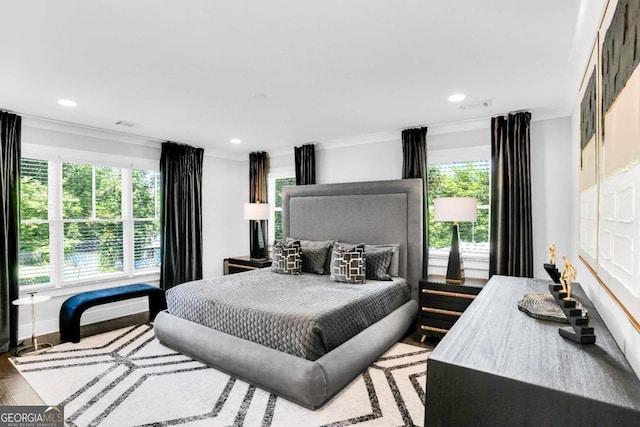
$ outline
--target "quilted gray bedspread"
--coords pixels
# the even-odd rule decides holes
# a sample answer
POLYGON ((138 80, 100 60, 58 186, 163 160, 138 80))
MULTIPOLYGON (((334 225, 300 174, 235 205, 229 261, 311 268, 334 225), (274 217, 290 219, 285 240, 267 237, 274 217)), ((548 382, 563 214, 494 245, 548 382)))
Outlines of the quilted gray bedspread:
POLYGON ((182 284, 167 291, 166 296, 169 313, 187 320, 309 360, 315 360, 357 334, 410 300, 410 287, 404 279, 395 277, 393 281, 369 281, 365 284, 355 285, 331 281, 327 275, 321 276, 312 274, 290 275, 273 273, 270 269, 263 269, 182 284))

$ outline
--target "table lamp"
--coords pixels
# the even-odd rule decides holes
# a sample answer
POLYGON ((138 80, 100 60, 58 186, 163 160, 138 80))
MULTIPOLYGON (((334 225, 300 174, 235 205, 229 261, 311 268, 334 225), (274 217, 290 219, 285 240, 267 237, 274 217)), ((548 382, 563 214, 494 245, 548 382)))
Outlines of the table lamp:
POLYGON ((267 258, 266 253, 266 225, 261 222, 268 220, 270 216, 270 204, 257 202, 255 203, 244 203, 244 220, 250 220, 251 231, 250 240, 250 255, 251 259, 261 260, 267 258))
POLYGON ((460 256, 459 243, 459 235, 458 222, 475 222, 477 218, 477 199, 470 197, 447 197, 434 199, 435 213, 435 221, 442 222, 449 221, 453 222, 452 241, 449 255, 446 279, 446 283, 456 284, 460 284, 464 282, 464 271, 463 262, 460 256))

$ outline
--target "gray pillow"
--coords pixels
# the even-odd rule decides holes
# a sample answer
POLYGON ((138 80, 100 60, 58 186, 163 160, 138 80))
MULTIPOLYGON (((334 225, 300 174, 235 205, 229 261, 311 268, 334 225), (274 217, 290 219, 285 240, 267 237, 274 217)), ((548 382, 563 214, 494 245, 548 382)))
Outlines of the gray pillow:
POLYGON ((391 281, 392 279, 388 272, 393 256, 393 249, 371 251, 367 252, 365 245, 366 267, 366 278, 368 279, 384 281, 391 281))
POLYGON ((392 259, 389 267, 388 272, 391 277, 398 277, 399 275, 400 246, 399 242, 398 244, 365 245, 365 252, 368 253, 380 250, 384 251, 388 250, 392 250, 392 259))
POLYGON ((366 282, 366 260, 364 251, 365 247, 364 243, 357 245, 350 249, 348 249, 336 242, 333 246, 332 250, 331 265, 331 279, 335 281, 357 284, 361 284, 366 282))
POLYGON ((302 271, 322 275, 325 271, 325 265, 327 258, 328 248, 318 247, 302 247, 302 271))
POLYGON ((285 244, 281 241, 276 241, 273 246, 272 271, 282 274, 300 274, 301 270, 301 247, 299 241, 292 241, 285 244))
MULTIPOLYGON (((389 267, 388 272, 391 277, 399 277, 399 261, 400 257, 399 252, 400 243, 396 244, 391 244, 369 245, 365 245, 365 252, 368 253, 379 251, 393 250, 393 256, 389 267)), ((339 242, 343 246, 348 249, 353 247, 356 245, 351 243, 339 242)))
POLYGON ((330 274, 331 250, 333 243, 331 240, 325 241, 306 240, 288 237, 285 242, 287 242, 299 240, 302 248, 303 271, 307 271, 319 274, 330 274), (325 255, 323 262, 323 271, 321 272, 318 262, 320 261, 320 257, 314 260, 308 259, 305 262, 305 252, 309 253, 310 257, 314 257, 317 254, 316 249, 324 249, 325 255), (306 264, 308 269, 304 268, 306 264))

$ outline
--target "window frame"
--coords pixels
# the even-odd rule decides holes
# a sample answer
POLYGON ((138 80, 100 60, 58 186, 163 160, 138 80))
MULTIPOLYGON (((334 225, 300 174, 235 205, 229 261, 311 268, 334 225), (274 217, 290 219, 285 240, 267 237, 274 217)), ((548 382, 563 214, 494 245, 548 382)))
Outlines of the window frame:
POLYGON ((49 266, 50 282, 43 284, 19 285, 20 293, 38 292, 48 290, 60 290, 82 286, 94 286, 105 283, 112 287, 114 282, 130 279, 153 281, 159 279, 160 268, 134 269, 134 225, 136 220, 133 216, 133 203, 132 170, 137 169, 159 172, 159 164, 157 160, 127 157, 105 153, 97 153, 93 151, 84 151, 31 144, 23 142, 21 158, 27 158, 48 161, 48 219, 37 221, 49 223, 49 238, 50 258, 49 266), (64 225, 71 220, 63 218, 62 193, 62 163, 85 164, 120 168, 122 172, 122 191, 121 218, 115 221, 122 223, 123 233, 123 271, 66 281, 64 277, 64 225))
POLYGON ((295 178, 295 171, 294 167, 283 167, 281 168, 272 168, 269 172, 267 178, 267 193, 270 206, 270 217, 268 223, 269 248, 270 246, 271 248, 275 240, 275 211, 282 211, 282 207, 275 207, 276 195, 276 180, 286 178, 295 178))
MULTIPOLYGON (((460 163, 480 161, 489 161, 489 166, 491 166, 491 148, 489 144, 468 147, 464 148, 444 149, 428 151, 427 158, 427 162, 428 166, 446 163, 460 163)), ((480 250, 465 248, 461 248, 461 256, 465 264, 465 273, 466 277, 488 278, 489 262, 489 250, 480 250)), ((446 273, 448 261, 449 252, 448 248, 437 249, 429 247, 429 274, 433 274, 446 273)), ((489 169, 489 199, 490 197, 491 173, 489 169)), ((487 208, 490 216, 490 200, 487 208)))

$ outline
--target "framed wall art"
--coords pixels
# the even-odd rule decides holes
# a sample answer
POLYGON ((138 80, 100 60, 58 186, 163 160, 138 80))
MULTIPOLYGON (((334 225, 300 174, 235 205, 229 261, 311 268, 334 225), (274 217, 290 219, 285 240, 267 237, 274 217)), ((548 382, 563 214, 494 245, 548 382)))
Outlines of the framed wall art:
MULTIPOLYGON (((635 327, 640 332, 640 68, 638 64, 640 60, 640 1, 620 0, 609 2, 599 33, 599 57, 600 89, 597 93, 600 131, 597 140, 597 177, 598 205, 596 277, 627 315, 635 327)), ((584 259, 589 263, 595 261, 584 259)))
POLYGON ((597 271, 598 239, 598 161, 599 133, 600 127, 598 119, 598 95, 599 91, 598 54, 598 42, 596 38, 591 54, 590 59, 583 78, 580 91, 580 151, 579 210, 579 255, 583 261, 593 271, 597 271))

